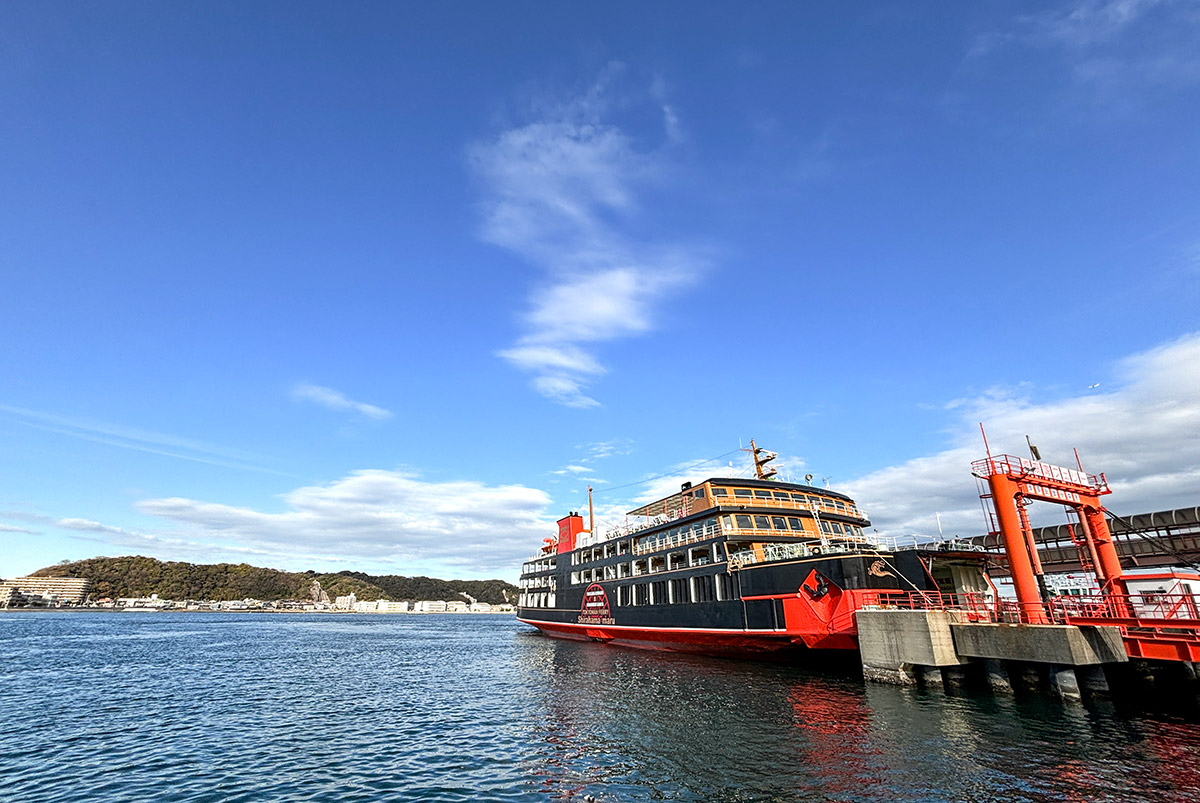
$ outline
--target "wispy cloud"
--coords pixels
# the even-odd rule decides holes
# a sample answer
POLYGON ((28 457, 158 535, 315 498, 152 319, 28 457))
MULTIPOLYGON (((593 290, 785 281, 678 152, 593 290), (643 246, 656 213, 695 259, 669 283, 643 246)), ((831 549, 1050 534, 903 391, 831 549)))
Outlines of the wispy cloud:
POLYGON ((354 412, 365 418, 378 421, 389 418, 393 415, 389 410, 370 404, 352 400, 339 391, 323 386, 301 383, 294 387, 291 393, 292 398, 297 401, 311 402, 336 411, 349 411, 354 412))
MULTIPOLYGON (((947 533, 978 534, 984 530, 982 511, 969 465, 983 453, 977 422, 985 423, 993 453, 1026 454, 1024 435, 1031 435, 1046 461, 1073 467, 1076 446, 1089 472, 1105 472, 1114 491, 1103 502, 1120 515, 1196 504, 1200 480, 1200 332, 1126 359, 1118 367, 1117 389, 1103 393, 1087 387, 1068 398, 1041 403, 1029 399, 1032 389, 1010 392, 997 388, 953 407, 961 416, 946 450, 873 472, 842 487, 868 510, 877 529, 895 535, 936 535, 935 512, 939 512, 947 533)), ((1043 518, 1035 523, 1060 523, 1063 515, 1056 507, 1038 505, 1043 518)))
POLYGON ((1200 55, 1195 46, 1197 32, 1200 27, 1200 13, 1194 3, 1179 3, 1168 0, 1079 0, 1047 8, 1037 13, 1015 17, 1007 26, 977 36, 968 53, 968 59, 983 58, 1008 49, 1032 48, 1060 53, 1075 79, 1100 91, 1100 97, 1131 96, 1124 90, 1190 85, 1200 80, 1200 55))
POLYGON ((620 65, 611 65, 595 84, 573 98, 538 105, 535 119, 506 129, 469 149, 469 161, 484 190, 482 237, 513 252, 546 271, 541 285, 534 289, 524 319, 526 334, 498 355, 534 375, 533 386, 543 396, 570 407, 593 407, 599 403, 587 393, 587 386, 607 370, 588 348, 603 342, 650 331, 656 308, 668 294, 695 278, 705 262, 694 249, 674 242, 646 242, 631 234, 631 221, 640 210, 639 191, 663 179, 667 150, 683 136, 678 112, 663 101, 664 86, 658 81, 645 93, 661 105, 663 146, 658 150, 641 148, 624 129, 608 121, 614 82, 622 71, 620 65))
POLYGON ((257 464, 259 457, 245 452, 197 440, 120 425, 64 416, 12 406, 0 404, 0 413, 8 414, 24 425, 74 438, 130 450, 223 467, 282 475, 286 473, 257 464))
POLYGON ((289 558, 302 553, 328 559, 335 554, 342 563, 390 563, 397 566, 440 566, 452 572, 489 572, 515 568, 553 529, 553 519, 545 514, 551 500, 543 491, 519 485, 490 486, 475 481, 428 482, 409 472, 364 469, 326 485, 301 487, 285 495, 286 511, 272 512, 184 498, 147 499, 136 505, 141 512, 175 522, 192 541, 205 538, 262 554, 289 558))
POLYGON ((10 525, 0 524, 0 533, 29 534, 37 534, 37 531, 26 528, 10 525))
POLYGON ((632 441, 626 438, 618 438, 612 440, 588 444, 585 448, 589 456, 585 459, 594 460, 604 459, 613 456, 621 456, 631 454, 633 445, 632 441))

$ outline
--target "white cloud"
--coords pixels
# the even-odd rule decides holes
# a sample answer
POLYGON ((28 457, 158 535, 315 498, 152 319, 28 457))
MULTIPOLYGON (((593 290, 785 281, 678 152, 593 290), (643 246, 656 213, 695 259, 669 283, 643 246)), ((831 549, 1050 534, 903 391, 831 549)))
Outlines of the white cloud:
MULTIPOLYGON (((946 534, 977 535, 985 530, 977 489, 969 471, 971 462, 985 456, 977 422, 984 422, 993 454, 1008 453, 1026 456, 1025 435, 1030 435, 1045 461, 1074 467, 1074 448, 1078 448, 1085 470, 1105 473, 1114 493, 1104 498, 1105 505, 1120 515, 1200 504, 1200 333, 1195 333, 1123 360, 1118 366, 1118 389, 1104 393, 1082 389, 1077 396, 1039 404, 1025 396, 994 391, 954 408, 962 414, 947 450, 875 471, 841 487, 863 505, 882 534, 901 535, 937 535, 935 511, 940 512, 946 534)), ((1035 524, 1061 523, 1063 514, 1052 505, 1036 505, 1035 524)))
POLYGON ((302 383, 293 388, 291 395, 294 400, 312 402, 333 410, 341 411, 346 410, 353 411, 366 418, 374 420, 383 420, 391 417, 392 413, 384 408, 350 399, 340 392, 327 387, 302 383))
POLYGON ((62 518, 55 522, 56 526, 66 529, 88 532, 94 532, 112 534, 125 534, 127 531, 121 528, 107 525, 92 520, 79 518, 62 518))
POLYGON ((399 471, 362 470, 329 484, 299 488, 283 496, 287 509, 281 513, 182 498, 149 499, 136 504, 141 512, 176 522, 192 534, 261 554, 290 558, 302 554, 328 559, 333 556, 349 564, 394 564, 400 572, 407 566, 430 567, 461 576, 514 568, 553 532, 553 521, 545 515, 550 499, 543 491, 518 485, 489 486, 475 481, 430 483, 399 471))
MULTIPOLYGON (((547 272, 542 284, 532 290, 530 307, 524 315, 525 333, 515 345, 497 354, 534 376, 533 387, 546 398, 571 407, 594 407, 599 403, 587 394, 587 384, 607 371, 585 345, 646 333, 652 328, 653 312, 667 294, 690 281, 703 266, 694 250, 669 243, 645 243, 628 233, 633 216, 639 212, 638 192, 664 175, 665 152, 641 149, 623 129, 603 119, 609 109, 610 84, 621 68, 614 64, 584 94, 565 102, 538 105, 536 120, 509 128, 469 149, 469 162, 484 184, 483 238, 513 252, 547 272)), ((664 136, 668 145, 682 138, 677 112, 663 104, 664 136)))
POLYGON ((36 531, 25 528, 0 523, 0 532, 6 533, 25 534, 38 534, 36 531))

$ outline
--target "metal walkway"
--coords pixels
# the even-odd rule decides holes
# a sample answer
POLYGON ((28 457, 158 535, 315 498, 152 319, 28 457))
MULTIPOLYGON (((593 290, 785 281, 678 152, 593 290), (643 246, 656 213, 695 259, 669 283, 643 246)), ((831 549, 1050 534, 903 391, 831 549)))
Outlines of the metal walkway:
MULTIPOLYGON (((1180 557, 1200 565, 1200 506, 1127 516, 1120 520, 1109 517, 1108 523, 1122 568, 1158 567, 1182 564, 1180 557)), ((1079 551, 1067 524, 1032 529, 1043 569, 1048 573, 1080 571, 1079 551)), ((1008 575, 1003 544, 999 535, 984 535, 966 539, 971 544, 982 547, 997 558, 989 571, 994 575, 1008 575)))

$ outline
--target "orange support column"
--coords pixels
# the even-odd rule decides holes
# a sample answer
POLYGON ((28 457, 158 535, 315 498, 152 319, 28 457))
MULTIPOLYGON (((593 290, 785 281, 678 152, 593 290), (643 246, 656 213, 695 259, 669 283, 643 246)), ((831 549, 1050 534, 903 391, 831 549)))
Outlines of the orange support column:
POLYGON ((988 479, 994 505, 1013 581, 1022 620, 1030 623, 1043 624, 1049 621, 1044 608, 1014 498, 1019 490, 1017 484, 1004 475, 995 472, 988 479))
POLYGON ((1089 533, 1094 544, 1098 562, 1097 567, 1102 584, 1109 590, 1118 594, 1126 593, 1125 586, 1122 578, 1123 572, 1107 521, 1102 508, 1098 506, 1084 505, 1082 509, 1087 521, 1089 533))

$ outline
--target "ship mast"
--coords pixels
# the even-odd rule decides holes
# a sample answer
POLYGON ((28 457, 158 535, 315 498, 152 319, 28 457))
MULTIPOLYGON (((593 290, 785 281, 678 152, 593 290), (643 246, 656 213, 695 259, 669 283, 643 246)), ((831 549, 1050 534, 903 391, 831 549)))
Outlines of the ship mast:
POLYGON ((774 478, 777 474, 777 470, 774 468, 765 469, 766 464, 776 459, 777 453, 766 450, 756 446, 754 439, 750 440, 751 447, 748 449, 743 448, 742 450, 751 453, 754 463, 756 475, 759 480, 768 480, 774 478))

